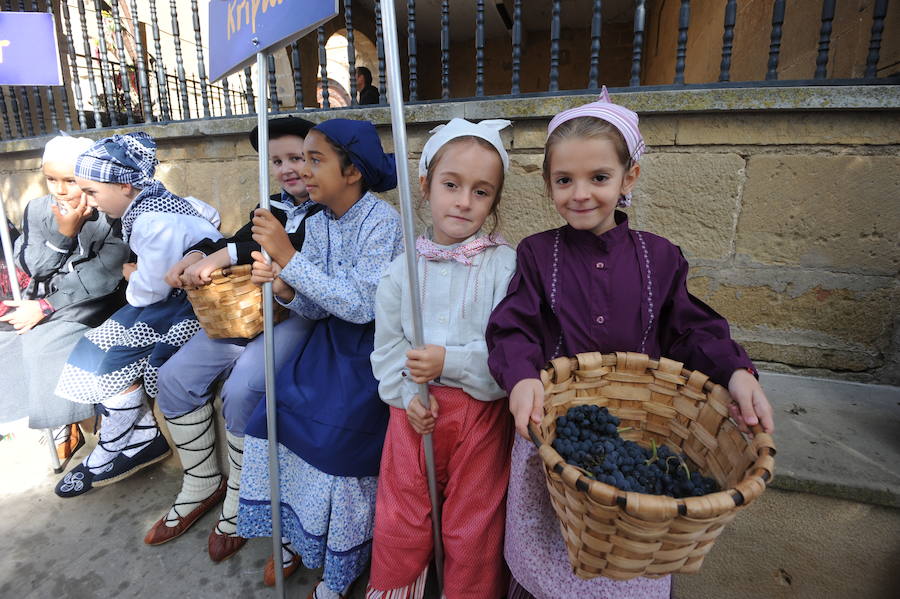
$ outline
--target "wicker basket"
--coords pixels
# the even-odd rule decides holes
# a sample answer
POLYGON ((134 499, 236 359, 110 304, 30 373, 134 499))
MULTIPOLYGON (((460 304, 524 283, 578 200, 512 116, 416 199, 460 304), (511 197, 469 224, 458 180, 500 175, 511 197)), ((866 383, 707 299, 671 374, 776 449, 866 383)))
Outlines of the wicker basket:
POLYGON ((547 484, 575 574, 585 579, 601 576, 624 581, 639 576, 655 577, 675 573, 696 573, 719 534, 735 515, 764 491, 773 474, 775 447, 771 436, 756 429, 752 439, 740 433, 728 415, 729 393, 700 372, 684 370, 682 364, 665 358, 654 360, 643 354, 629 353, 604 354, 586 353, 573 358, 557 358, 541 375, 545 390, 544 416, 538 431, 533 425, 530 432, 544 463, 547 484), (556 418, 573 406, 585 404, 604 406, 621 420, 621 427, 634 427, 620 436, 649 448, 652 440, 686 454, 703 475, 716 479, 723 491, 699 497, 676 499, 666 496, 626 492, 588 477, 584 471, 568 464, 550 445, 556 437, 556 418))
MULTIPOLYGON (((211 274, 212 282, 200 288, 187 290, 188 296, 198 320, 209 337, 213 339, 236 338, 252 339, 263 330, 262 288, 251 282, 251 265, 238 265, 216 270, 211 274)), ((275 301, 274 320, 278 323, 287 316, 287 310, 275 301)))

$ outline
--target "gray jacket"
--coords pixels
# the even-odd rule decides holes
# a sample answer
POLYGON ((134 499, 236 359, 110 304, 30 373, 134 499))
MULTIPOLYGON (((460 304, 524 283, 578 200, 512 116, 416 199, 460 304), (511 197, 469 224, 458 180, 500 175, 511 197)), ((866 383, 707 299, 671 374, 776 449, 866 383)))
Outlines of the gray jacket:
POLYGON ((110 222, 105 215, 96 211, 74 239, 60 234, 51 207, 56 202, 50 195, 30 201, 25 209, 22 234, 15 242, 16 264, 33 278, 23 296, 32 299, 46 299, 56 310, 47 320, 77 321, 92 326, 97 326, 124 303, 122 266, 129 256, 129 249, 121 237, 117 218, 110 222))

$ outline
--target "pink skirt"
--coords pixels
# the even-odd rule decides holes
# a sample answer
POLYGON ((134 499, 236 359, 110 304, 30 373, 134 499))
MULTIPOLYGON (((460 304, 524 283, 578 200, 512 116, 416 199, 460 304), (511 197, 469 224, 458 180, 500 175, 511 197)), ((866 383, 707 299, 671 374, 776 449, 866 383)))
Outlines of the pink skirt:
POLYGON ((537 599, 556 599, 564 597, 577 597, 581 599, 669 599, 671 578, 637 578, 626 582, 600 577, 585 581, 575 575, 568 560, 559 522, 553 510, 546 485, 542 462, 533 444, 516 435, 513 447, 507 506, 505 555, 511 574, 517 583, 537 599))

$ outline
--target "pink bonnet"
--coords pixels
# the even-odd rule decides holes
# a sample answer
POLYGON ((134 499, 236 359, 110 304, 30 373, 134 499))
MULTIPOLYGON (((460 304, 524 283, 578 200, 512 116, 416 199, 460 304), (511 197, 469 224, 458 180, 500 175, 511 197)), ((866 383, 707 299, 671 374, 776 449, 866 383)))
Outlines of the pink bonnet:
MULTIPOLYGON (((556 115, 550 122, 548 126, 548 137, 558 126, 567 121, 581 117, 592 117, 607 121, 619 131, 625 140, 631 160, 635 163, 639 161, 645 150, 645 143, 638 127, 639 116, 633 111, 610 101, 607 87, 603 86, 598 100, 593 102, 564 111, 556 115)), ((624 198, 624 202, 620 200, 621 205, 630 205, 630 194, 624 198)))

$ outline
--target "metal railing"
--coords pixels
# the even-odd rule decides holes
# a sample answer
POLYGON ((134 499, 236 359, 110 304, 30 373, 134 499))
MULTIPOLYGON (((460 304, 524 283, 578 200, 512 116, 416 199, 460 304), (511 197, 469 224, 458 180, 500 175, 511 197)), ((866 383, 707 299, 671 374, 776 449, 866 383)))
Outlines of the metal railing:
MULTIPOLYGON (((250 68, 212 85, 206 76, 206 23, 202 22, 197 0, 168 0, 168 15, 159 13, 156 0, 142 0, 145 14, 139 14, 138 0, 58 0, 56 18, 65 83, 63 87, 0 87, 0 111, 3 139, 37 136, 60 129, 81 130, 146 122, 164 122, 254 113, 254 93, 250 68), (193 38, 182 37, 182 27, 189 19, 178 14, 189 12, 193 38)), ((448 0, 424 16, 414 0, 406 1, 406 59, 405 88, 410 102, 468 97, 498 97, 497 93, 486 95, 486 15, 503 23, 510 59, 503 73, 510 83, 503 97, 597 89, 601 83, 601 59, 604 47, 602 1, 591 0, 583 51, 571 52, 568 60, 583 63, 584 78, 562 73, 565 12, 561 0, 536 0, 525 7, 524 0, 477 0, 474 4, 474 67, 464 75, 472 79, 463 94, 455 94, 451 84, 451 48, 458 43, 451 35, 451 6, 448 0), (548 43, 546 89, 529 89, 523 84, 524 40, 529 46, 548 43), (423 70, 440 76, 440 85, 425 93, 420 80, 423 70), (423 25, 438 26, 439 33, 424 40, 418 33, 423 25), (535 14, 550 15, 545 29, 533 28, 535 14), (528 16, 533 29, 526 30, 525 21, 528 16)), ((274 55, 268 59, 268 94, 270 111, 299 110, 313 103, 315 108, 331 109, 334 96, 327 71, 336 67, 329 63, 326 41, 339 30, 346 39, 350 105, 357 105, 356 66, 359 62, 356 46, 361 26, 374 33, 375 54, 368 59, 378 83, 380 104, 385 104, 383 33, 379 0, 345 0, 338 20, 285 48, 288 68, 280 73, 274 55), (314 57, 318 63, 314 80, 305 77, 301 62, 314 57), (293 85, 285 98, 278 96, 278 77, 289 78, 293 85), (315 90, 316 102, 303 101, 315 90)), ((889 0, 873 0, 871 14, 859 17, 872 20, 863 77, 829 79, 829 59, 836 0, 821 0, 821 18, 807 26, 819 28, 813 78, 790 82, 799 85, 897 82, 897 63, 878 69, 889 0)), ((752 86, 785 84, 779 80, 779 64, 785 20, 795 8, 784 0, 773 0, 764 78, 732 83, 737 0, 724 0, 721 58, 717 80, 706 81, 703 86, 752 86)), ((627 58, 627 89, 641 89, 646 59, 648 14, 645 0, 633 1, 631 46, 627 58)), ((678 7, 677 36, 670 56, 674 61, 674 75, 668 87, 684 87, 691 29, 691 0, 681 0, 678 7)), ((53 1, 0 0, 2 10, 55 12, 53 1)))

